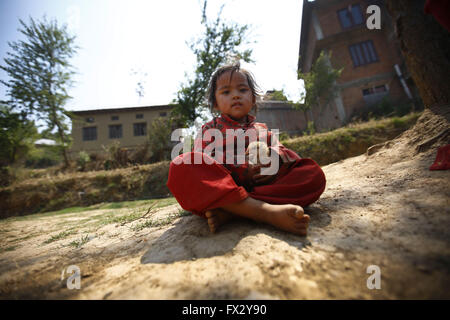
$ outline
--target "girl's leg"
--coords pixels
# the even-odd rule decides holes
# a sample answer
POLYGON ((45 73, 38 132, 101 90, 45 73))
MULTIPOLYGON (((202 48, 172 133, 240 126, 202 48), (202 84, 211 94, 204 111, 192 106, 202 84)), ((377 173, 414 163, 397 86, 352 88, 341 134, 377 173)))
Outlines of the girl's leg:
POLYGON ((310 159, 300 159, 292 164, 287 172, 270 184, 256 187, 249 194, 252 198, 274 204, 284 204, 289 203, 298 205, 304 207, 318 200, 320 196, 325 190, 326 180, 324 173, 317 163, 310 159))
MULTIPOLYGON (((302 235, 306 234, 310 217, 304 214, 302 206, 290 204, 269 204, 281 202, 273 202, 263 199, 255 199, 252 192, 251 198, 243 187, 237 186, 231 176, 230 172, 218 163, 209 164, 194 164, 194 153, 187 153, 179 156, 182 161, 186 156, 191 159, 191 164, 179 164, 171 163, 167 185, 181 206, 185 209, 208 219, 211 231, 215 231, 219 225, 229 220, 233 215, 251 219, 256 221, 270 224, 280 229, 302 235)), ((287 199, 280 199, 286 203, 293 203, 287 199)), ((270 193, 276 190, 263 190, 270 193)))
MULTIPOLYGON (((205 211, 221 207, 226 204, 240 201, 248 197, 248 193, 243 187, 236 185, 229 171, 211 158, 209 158, 211 164, 203 163, 195 164, 195 156, 202 158, 202 153, 189 152, 179 156, 170 164, 169 175, 167 185, 171 192, 183 209, 205 218, 205 211)), ((203 155, 205 157, 209 156, 203 155)))

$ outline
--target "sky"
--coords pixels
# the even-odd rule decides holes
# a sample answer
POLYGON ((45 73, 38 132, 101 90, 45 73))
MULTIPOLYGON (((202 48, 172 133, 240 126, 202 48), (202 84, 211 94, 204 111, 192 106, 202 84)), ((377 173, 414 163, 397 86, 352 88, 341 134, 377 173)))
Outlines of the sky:
MULTIPOLYGON (((195 68, 196 60, 187 43, 202 35, 201 16, 202 0, 55 0, 0 0, 0 64, 4 66, 4 59, 10 48, 7 43, 24 39, 18 31, 20 18, 27 23, 30 17, 40 20, 45 14, 48 19, 55 18, 59 24, 67 24, 70 32, 76 36, 77 53, 71 61, 77 72, 73 79, 75 83, 67 92, 74 98, 67 102, 66 108, 73 111, 108 108, 159 105, 171 103, 182 84, 195 68), (136 92, 137 84, 141 79, 144 84, 144 95, 141 99, 136 92)), ((303 85, 297 78, 297 65, 299 49, 302 7, 303 0, 231 0, 227 1, 209 0, 207 10, 209 20, 216 19, 221 4, 225 4, 221 16, 224 21, 250 25, 249 39, 254 63, 240 65, 251 71, 262 90, 284 90, 290 100, 298 101, 303 85)), ((0 83, 0 100, 6 99, 6 87, 0 83)), ((0 79, 7 81, 9 77, 0 69, 0 79)))

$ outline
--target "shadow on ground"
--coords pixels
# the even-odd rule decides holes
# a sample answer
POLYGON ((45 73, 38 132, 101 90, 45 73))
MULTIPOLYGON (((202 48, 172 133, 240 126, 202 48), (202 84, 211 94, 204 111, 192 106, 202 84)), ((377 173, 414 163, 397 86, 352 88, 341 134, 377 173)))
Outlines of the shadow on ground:
MULTIPOLYGON (((156 263, 171 263, 179 261, 192 260, 225 255, 232 252, 240 241, 244 238, 262 233, 270 237, 284 241, 301 250, 311 244, 307 237, 301 237, 278 230, 271 226, 258 224, 254 222, 241 219, 231 222, 225 225, 215 234, 211 234, 205 219, 194 215, 183 217, 176 222, 173 227, 164 232, 159 238, 152 242, 147 252, 141 257, 141 264, 156 263)), ((310 214, 313 221, 312 226, 320 228, 328 225, 331 221, 331 217, 318 206, 312 206, 305 209, 306 213, 310 214)))

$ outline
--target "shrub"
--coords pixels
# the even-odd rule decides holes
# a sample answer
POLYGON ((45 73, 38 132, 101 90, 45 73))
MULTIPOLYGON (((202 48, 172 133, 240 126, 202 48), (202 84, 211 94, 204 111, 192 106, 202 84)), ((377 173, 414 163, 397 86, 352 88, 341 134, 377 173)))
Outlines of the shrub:
POLYGON ((42 146, 44 147, 33 148, 30 152, 25 161, 25 167, 38 169, 39 168, 46 168, 57 165, 61 163, 62 159, 61 153, 59 151, 56 146, 42 146))
POLYGON ((148 142, 150 153, 150 158, 152 162, 157 162, 165 160, 170 160, 171 152, 173 144, 172 145, 171 139, 173 120, 172 118, 166 119, 160 118, 156 118, 150 125, 148 133, 148 142))
POLYGON ((120 142, 116 141, 115 142, 107 146, 108 147, 102 146, 107 155, 107 158, 104 163, 104 169, 107 170, 119 168, 128 166, 129 162, 130 162, 128 158, 128 150, 125 148, 121 148, 120 146, 120 142))
POLYGON ((79 167, 79 170, 84 171, 86 167, 86 164, 90 161, 90 157, 88 153, 84 151, 80 151, 78 154, 77 163, 79 167))
POLYGON ((413 111, 418 111, 423 110, 423 105, 419 101, 399 100, 392 100, 389 96, 385 96, 381 101, 377 103, 372 105, 366 106, 355 111, 354 112, 351 117, 352 121, 367 121, 371 119, 379 119, 385 117, 391 117, 395 116, 400 117, 404 116, 413 111))

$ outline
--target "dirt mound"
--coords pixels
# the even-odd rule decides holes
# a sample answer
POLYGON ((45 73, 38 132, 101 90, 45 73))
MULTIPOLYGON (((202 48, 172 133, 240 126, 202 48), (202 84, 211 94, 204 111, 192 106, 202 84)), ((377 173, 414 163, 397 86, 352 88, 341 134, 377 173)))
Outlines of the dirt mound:
POLYGON ((299 237, 276 230, 272 227, 249 222, 234 222, 224 226, 217 234, 210 234, 206 222, 197 216, 179 214, 179 205, 171 205, 139 220, 94 225, 93 221, 105 215, 124 215, 139 209, 122 209, 116 212, 91 211, 53 216, 36 215, 21 219, 8 219, 1 222, 0 283, 0 297, 5 298, 121 299, 390 299, 449 298, 450 274, 450 171, 428 171, 435 158, 437 147, 448 142, 444 132, 450 128, 445 116, 437 116, 427 109, 414 128, 370 155, 361 155, 323 167, 327 180, 327 188, 320 200, 305 210, 312 217, 308 237, 299 237), (80 289, 69 290, 62 272, 70 265, 77 265, 81 272, 80 289), (374 265, 380 272, 380 289, 368 287, 374 265))

